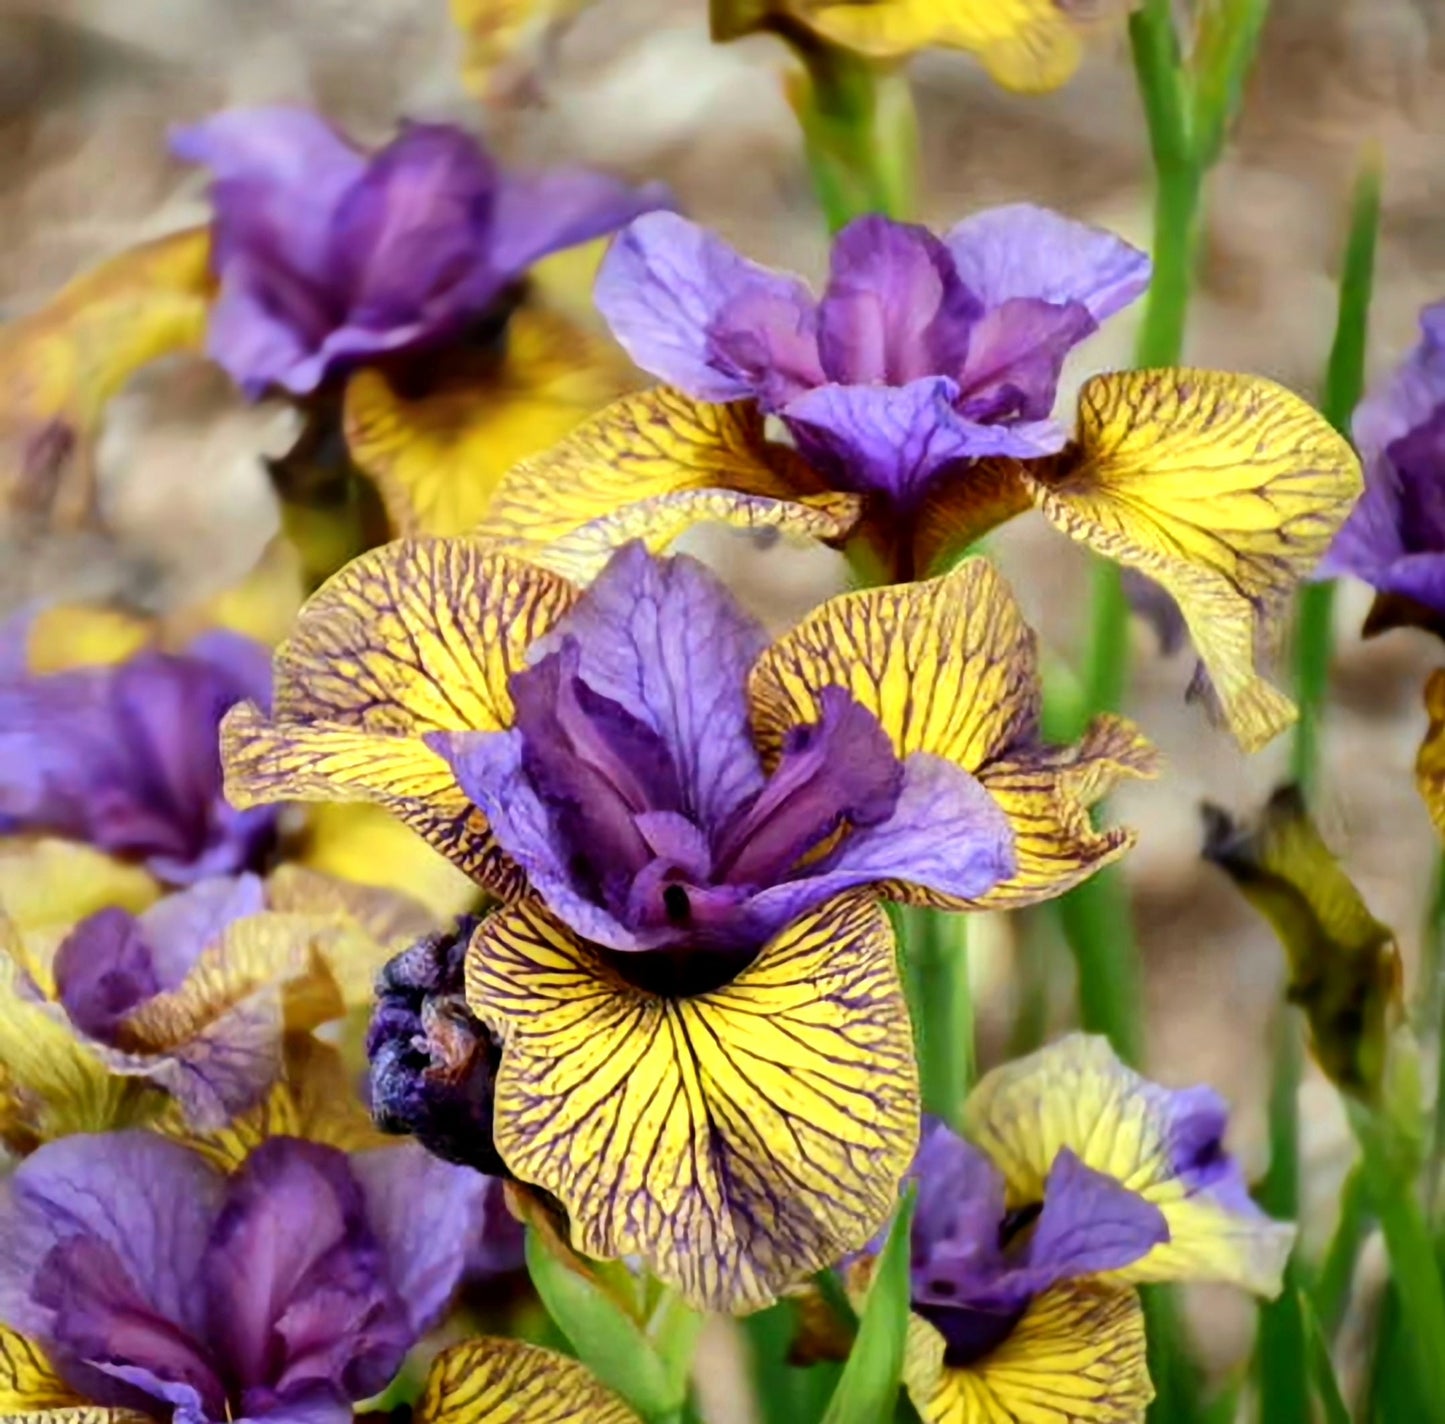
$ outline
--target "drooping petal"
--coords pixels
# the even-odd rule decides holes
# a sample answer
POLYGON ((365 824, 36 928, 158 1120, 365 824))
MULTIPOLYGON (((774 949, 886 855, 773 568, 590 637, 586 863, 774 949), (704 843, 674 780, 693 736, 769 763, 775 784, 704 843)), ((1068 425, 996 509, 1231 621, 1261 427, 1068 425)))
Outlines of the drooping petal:
POLYGON ((233 710, 222 730, 228 797, 242 807, 275 800, 369 801, 382 805, 482 883, 505 889, 509 880, 489 833, 444 761, 422 738, 431 731, 502 729, 511 719, 508 677, 523 665, 527 650, 576 598, 575 589, 553 574, 467 538, 401 541, 374 550, 351 563, 308 602, 293 633, 277 650, 275 716, 266 720, 250 705, 233 710))
POLYGON ((93 1405, 81 1394, 65 1382, 39 1344, 0 1324, 0 1417, 9 1420, 32 1419, 38 1416, 53 1415, 66 1424, 145 1424, 148 1416, 137 1411, 93 1405))
POLYGON ((470 361, 459 355, 439 383, 416 396, 398 390, 383 371, 362 369, 348 381, 344 416, 346 440, 351 457, 376 483, 392 528, 399 535, 456 535, 470 531, 488 516, 492 498, 514 465, 561 442, 583 418, 625 392, 633 379, 615 346, 557 313, 526 303, 509 319, 502 358, 470 361))
POLYGON ((1049 1290, 1031 1305, 1003 1343, 969 1367, 951 1368, 945 1361, 944 1339, 937 1330, 915 1315, 910 1323, 904 1369, 905 1387, 926 1424, 1018 1424, 1035 1420, 1045 1424, 1142 1424, 1154 1391, 1148 1375, 1144 1320, 1137 1294, 1131 1288, 1073 1283, 1049 1290))
POLYGON ((701 401, 726 402, 756 396, 768 373, 746 357, 767 353, 767 329, 778 323, 786 336, 813 307, 811 294, 799 279, 770 271, 743 258, 712 233, 674 213, 660 212, 639 217, 617 236, 604 261, 595 287, 595 303, 615 336, 639 367, 701 401), (712 339, 713 326, 723 323, 732 304, 741 303, 760 320, 760 343, 749 353, 737 343, 738 328, 729 325, 726 350, 712 339))
POLYGON ((1065 84, 1079 66, 1084 48, 1077 23, 1056 0, 948 0, 944 5, 925 0, 888 0, 884 3, 826 3, 808 11, 808 24, 832 42, 877 58, 897 58, 936 45, 974 52, 996 82, 1008 89, 1027 93, 1046 92, 1065 84))
POLYGON ((636 187, 603 173, 575 166, 532 173, 511 174, 504 177, 497 192, 490 243, 489 262, 495 273, 508 280, 521 275, 537 261, 553 253, 614 232, 642 214, 671 207, 674 199, 666 185, 655 181, 636 187))
POLYGON ((413 1414, 416 1424, 564 1424, 584 1420, 589 1424, 640 1424, 640 1420, 624 1402, 601 1384, 577 1361, 517 1339, 486 1338, 469 1341, 443 1350, 433 1363, 413 1414))
POLYGON ((1072 220, 1045 208, 1023 203, 984 209, 959 223, 943 238, 964 284, 990 309, 1015 299, 1035 299, 1057 306, 1081 304, 1098 325, 1141 295, 1150 279, 1151 263, 1147 255, 1107 230, 1072 220))
POLYGON ((1125 1280, 1218 1280, 1265 1295, 1277 1294, 1295 1227, 1270 1220, 1250 1200, 1238 1165, 1221 1148, 1226 1113, 1222 1102, 1208 1090, 1172 1092, 1149 1082, 1119 1062, 1104 1039, 1075 1034, 986 1075, 970 1094, 964 1113, 967 1132, 1004 1172, 1012 1205, 1042 1201, 1046 1177, 1060 1151, 1071 1150, 1088 1167, 1114 1178, 1163 1211, 1171 1238, 1117 1275, 1125 1280))
POLYGON ((1067 438, 1062 428, 1050 420, 1032 420, 1006 424, 988 424, 963 418, 953 409, 961 390, 953 378, 929 375, 900 386, 825 384, 790 401, 781 413, 804 453, 844 489, 885 494, 907 509, 922 499, 930 482, 961 462, 1002 456, 1031 461, 1061 449, 1067 438))
POLYGON ((1071 537, 1128 566, 1140 569, 1172 595, 1182 611, 1231 729, 1247 751, 1259 748, 1293 720, 1294 707, 1256 670, 1262 644, 1267 648, 1290 592, 1322 555, 1361 489, 1359 465, 1347 442, 1299 398, 1268 381, 1214 371, 1136 371, 1095 377, 1081 391, 1077 454, 1054 469, 1022 470, 1044 515, 1071 537))
POLYGON ((762 415, 749 402, 721 405, 703 403, 665 385, 621 398, 578 427, 573 434, 547 451, 516 466, 504 476, 477 534, 537 551, 589 525, 614 515, 626 519, 628 506, 658 505, 685 492, 731 492, 787 500, 817 491, 802 461, 766 441, 762 415))
POLYGON ((877 715, 900 757, 922 752, 943 758, 971 773, 997 801, 1012 825, 1017 871, 977 899, 947 901, 955 908, 1015 907, 1055 896, 1122 854, 1134 837, 1125 830, 1094 831, 1087 808, 1121 776, 1150 774, 1153 758, 1135 729, 1122 719, 1100 718, 1075 748, 1048 747, 1039 742, 1039 699, 1034 638, 1001 578, 986 560, 968 560, 946 576, 919 583, 849 593, 830 600, 771 646, 758 661, 750 683, 755 728, 765 753, 774 755, 786 728, 816 718, 816 689, 832 684, 842 686, 877 715))
POLYGON ((765 1304, 787 1285, 866 1243, 891 1211, 918 1132, 916 1068, 891 935, 878 906, 867 897, 843 897, 779 935, 731 984, 691 997, 670 1000, 629 987, 596 955, 535 907, 522 905, 485 921, 473 942, 467 966, 468 1000, 504 1041, 494 1121, 498 1150, 520 1178, 553 1193, 568 1208, 576 1249, 601 1257, 639 1254, 656 1274, 706 1309, 744 1310, 765 1304))
POLYGON ((77 462, 75 489, 63 492, 72 514, 84 511, 94 495, 93 442, 108 402, 143 365, 173 352, 198 348, 204 334, 212 283, 208 267, 211 240, 204 229, 191 229, 130 249, 75 279, 37 312, 6 323, 0 335, 0 443, 6 461, 5 502, 41 511, 54 507, 69 463, 77 462))

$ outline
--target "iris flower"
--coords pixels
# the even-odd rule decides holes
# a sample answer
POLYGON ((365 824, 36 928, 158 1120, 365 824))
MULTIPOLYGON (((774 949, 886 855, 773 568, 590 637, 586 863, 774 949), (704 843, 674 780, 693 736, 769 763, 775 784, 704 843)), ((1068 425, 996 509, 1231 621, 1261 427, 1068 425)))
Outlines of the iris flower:
MULTIPOLYGON (((1271 1221, 1251 1202, 1237 1164, 1221 1148, 1227 1112, 1220 1098, 1206 1087, 1173 1092, 1149 1083, 1119 1063, 1104 1040, 1075 1035, 989 1074, 977 1085, 964 1110, 965 1141, 939 1122, 928 1122, 911 1172, 920 1188, 911 1243, 913 1313, 904 1378, 914 1402, 927 1424, 1006 1424, 1065 1406, 1069 1418, 1091 1424, 1140 1424, 1153 1393, 1146 1366, 1143 1316, 1133 1284, 1148 1281, 1218 1281, 1266 1295, 1278 1294, 1294 1228, 1271 1221)), ((854 1278, 867 1279, 867 1258, 854 1278)))
POLYGON ((1026 205, 981 211, 942 237, 876 216, 856 220, 835 239, 827 289, 816 299, 800 280, 750 264, 710 233, 670 213, 643 216, 617 238, 598 278, 597 304, 637 363, 671 385, 622 400, 505 478, 480 529, 492 536, 578 556, 634 535, 658 547, 697 519, 721 517, 721 492, 808 509, 849 496, 863 544, 886 578, 909 579, 941 567, 1002 520, 1034 507, 1063 532, 1159 583, 1178 603, 1232 730, 1247 748, 1263 744, 1293 718, 1293 708, 1255 666, 1291 589, 1324 550, 1359 489, 1358 465, 1347 443, 1299 399, 1265 380, 1216 372, 1165 370, 1098 375, 1084 384, 1074 434, 1050 418, 1062 364, 1071 348, 1145 288, 1149 268, 1143 256, 1113 236, 1026 205), (763 417, 781 420, 795 449, 769 442, 763 417))
POLYGON ((281 1073, 284 1036, 332 1019, 369 995, 370 981, 390 947, 373 939, 356 920, 337 913, 268 910, 264 885, 254 876, 208 880, 157 902, 138 916, 116 907, 100 909, 66 930, 25 931, 0 918, 0 1134, 12 1149, 24 1151, 52 1137, 148 1119, 172 1096, 189 1123, 216 1128, 259 1100, 281 1073))
POLYGON ((510 904, 476 929, 464 968, 467 1005, 499 1042, 493 1129, 497 1155, 516 1178, 552 1193, 570 1212, 574 1246, 592 1256, 636 1254, 701 1305, 746 1309, 865 1239, 889 1212, 917 1130, 917 1075, 892 938, 877 897, 955 908, 1023 905, 1058 893, 1125 851, 1128 832, 1093 830, 1085 808, 1119 776, 1148 772, 1151 758, 1129 723, 1102 718, 1075 748, 1042 745, 1032 637, 993 569, 973 560, 941 580, 835 599, 772 645, 708 572, 688 559, 658 560, 634 544, 619 551, 585 593, 555 573, 472 539, 397 542, 362 556, 311 599, 278 655, 275 712, 236 708, 224 731, 229 793, 236 804, 345 795, 386 805, 510 904))
POLYGON ((41 1148, 15 1170, 0 1208, 0 1231, 9 1245, 0 1266, 0 1383, 6 1417, 66 1419, 81 1409, 110 1420, 185 1419, 195 1424, 258 1419, 284 1424, 346 1424, 356 1403, 384 1390, 413 1344, 440 1319, 459 1280, 482 1179, 408 1146, 353 1153, 285 1135, 264 1141, 230 1174, 191 1148, 146 1131, 70 1138, 41 1148))

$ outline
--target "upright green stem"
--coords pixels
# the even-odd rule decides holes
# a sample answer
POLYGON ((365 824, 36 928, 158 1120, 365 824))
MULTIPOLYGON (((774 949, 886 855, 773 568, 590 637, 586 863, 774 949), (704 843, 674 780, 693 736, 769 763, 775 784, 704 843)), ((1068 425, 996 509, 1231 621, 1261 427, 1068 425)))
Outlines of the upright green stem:
POLYGON ((925 1110, 958 1128, 961 1124, 962 1106, 975 1075, 975 1033, 967 938, 968 917, 910 906, 901 913, 908 996, 914 1019, 920 1070, 922 1100, 925 1110))

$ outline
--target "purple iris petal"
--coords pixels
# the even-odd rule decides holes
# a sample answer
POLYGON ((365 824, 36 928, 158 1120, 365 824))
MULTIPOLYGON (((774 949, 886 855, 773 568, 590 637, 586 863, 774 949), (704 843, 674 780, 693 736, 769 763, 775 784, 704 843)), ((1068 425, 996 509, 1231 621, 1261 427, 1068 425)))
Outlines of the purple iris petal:
POLYGON ((208 640, 180 656, 145 650, 121 665, 21 678, 0 687, 0 813, 12 828, 83 840, 113 854, 140 861, 161 880, 184 885, 212 875, 229 874, 260 862, 271 846, 278 812, 274 807, 238 812, 224 798, 218 741, 219 722, 233 704, 257 693, 256 658, 265 654, 241 639, 208 640))
POLYGON ((385 354, 415 350, 455 338, 538 256, 613 229, 635 215, 669 201, 657 185, 635 191, 605 178, 573 172, 505 180, 475 138, 452 126, 412 124, 374 156, 359 155, 316 117, 300 110, 260 109, 228 112, 174 135, 173 148, 180 157, 213 171, 214 264, 221 284, 209 335, 209 351, 252 398, 276 386, 304 396, 333 375, 385 354))
POLYGON ((218 943, 226 930, 238 920, 259 914, 266 908, 264 883, 258 875, 246 874, 234 878, 216 877, 160 899, 141 914, 138 923, 155 966, 160 989, 174 989, 184 980, 205 950, 218 943))
POLYGON ((1046 421, 1053 407, 1062 365, 1072 347, 1096 329, 1096 324, 1083 304, 1071 303, 1059 305, 1031 298, 1012 298, 988 310, 975 326, 961 377, 957 409, 964 418, 983 423, 1007 420, 1046 421))
POLYGON ((101 910, 79 923, 62 942, 56 954, 53 969, 59 1000, 76 1027, 91 1037, 109 1042, 126 1015, 162 989, 153 958, 136 919, 119 908, 101 910))

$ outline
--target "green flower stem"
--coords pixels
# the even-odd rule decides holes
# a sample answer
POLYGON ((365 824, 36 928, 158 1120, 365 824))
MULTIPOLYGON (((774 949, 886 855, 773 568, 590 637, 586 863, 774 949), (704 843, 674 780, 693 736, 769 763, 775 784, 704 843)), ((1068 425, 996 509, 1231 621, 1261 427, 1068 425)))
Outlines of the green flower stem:
POLYGON ((924 1110, 957 1127, 961 1124, 963 1104, 975 1075, 975 1033, 967 938, 968 916, 917 907, 900 907, 898 918, 904 950, 903 964, 908 998, 913 1018, 924 1110))
POLYGON ((1326 1338, 1333 1339, 1343 1319, 1362 1249, 1370 1227, 1368 1187, 1361 1167, 1357 1165, 1347 1177, 1341 1194, 1339 1218, 1322 1262, 1319 1267, 1313 1294, 1314 1309, 1326 1338))

